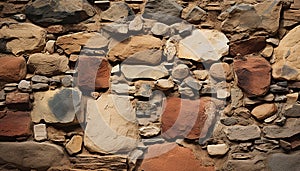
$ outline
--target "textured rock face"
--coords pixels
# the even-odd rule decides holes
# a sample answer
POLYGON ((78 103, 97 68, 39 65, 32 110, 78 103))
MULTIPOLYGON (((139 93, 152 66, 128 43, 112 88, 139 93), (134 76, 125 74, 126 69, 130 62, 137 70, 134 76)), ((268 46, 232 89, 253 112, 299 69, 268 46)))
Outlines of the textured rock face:
POLYGON ((266 42, 265 37, 261 36, 256 36, 258 37, 253 37, 245 40, 241 40, 237 41, 231 43, 230 48, 230 54, 233 56, 239 55, 238 54, 243 56, 244 55, 255 53, 257 53, 262 50, 266 46, 266 42))
POLYGON ((6 82, 17 82, 25 78, 27 70, 26 66, 26 62, 24 58, 23 57, 5 56, 0 56, 0 80, 6 82))
POLYGON ((273 57, 274 57, 275 62, 272 66, 272 74, 274 78, 279 79, 291 80, 295 80, 299 81, 300 80, 299 69, 299 56, 300 52, 299 48, 300 48, 299 42, 300 40, 299 36, 300 32, 300 26, 297 26, 288 33, 280 42, 279 47, 275 48, 273 57))
POLYGON ((226 32, 238 32, 249 31, 257 29, 262 29, 272 34, 273 34, 278 30, 279 26, 280 13, 281 9, 281 5, 279 2, 275 2, 270 0, 268 0, 254 6, 253 5, 245 4, 239 4, 234 6, 229 9, 228 10, 229 16, 222 24, 222 30, 226 32))
POLYGON ((300 133, 300 128, 299 130, 300 124, 300 119, 298 118, 288 118, 284 126, 281 127, 281 126, 274 125, 266 126, 263 128, 263 132, 264 132, 266 137, 271 138, 287 138, 291 137, 300 133))
POLYGON ((223 56, 228 54, 229 47, 227 44, 229 41, 225 35, 217 30, 197 29, 192 32, 192 35, 189 36, 180 41, 178 47, 178 57, 184 59, 189 59, 200 62, 203 61, 210 60, 217 61, 223 56))
POLYGON ((69 24, 78 23, 91 17, 95 14, 95 12, 92 6, 85 0, 75 0, 71 3, 67 0, 58 0, 54 1, 50 0, 36 0, 26 6, 25 11, 26 14, 31 21, 37 24, 44 26, 48 26, 54 24, 69 24))
POLYGON ((0 114, 0 138, 6 138, 4 137, 13 138, 27 137, 31 135, 31 130, 30 132, 31 123, 30 114, 29 112, 25 112, 17 111, 19 112, 5 111, 1 111, 0 114))
POLYGON ((140 169, 143 170, 158 170, 162 171, 177 170, 193 171, 197 170, 206 171, 214 171, 214 168, 209 166, 205 167, 206 166, 201 165, 201 160, 196 159, 196 158, 191 150, 187 148, 181 147, 175 144, 164 144, 160 145, 156 145, 150 146, 144 160, 141 165, 140 169), (162 155, 157 155, 157 154, 161 154, 162 155))
POLYGON ((257 96, 264 95, 268 90, 270 85, 271 77, 271 67, 268 61, 261 57, 249 56, 251 57, 246 57, 245 60, 239 59, 241 60, 235 60, 234 63, 234 70, 237 76, 238 82, 238 86, 249 96, 257 96))
POLYGON ((31 113, 32 121, 36 123, 38 123, 43 119, 45 122, 50 123, 68 123, 72 122, 75 118, 75 114, 79 114, 80 112, 81 92, 75 89, 71 88, 67 88, 59 90, 60 89, 44 92, 38 92, 34 93, 34 96, 35 100, 33 105, 33 109, 31 113))
POLYGON ((31 109, 30 97, 29 93, 25 93, 11 92, 13 93, 8 93, 6 96, 6 100, 5 102, 8 108, 12 109, 23 110, 27 110, 31 109))
POLYGON ((231 126, 224 130, 227 136, 230 140, 237 141, 245 141, 253 139, 256 139, 260 137, 261 132, 259 127, 255 125, 246 126, 242 126, 234 125, 236 126, 231 126))
POLYGON ((62 148, 56 145, 47 143, 41 143, 33 142, 27 141, 29 142, 0 142, 0 160, 4 162, 10 163, 20 169, 28 170, 33 169, 46 170, 50 167, 53 166, 62 165, 63 163, 64 153, 62 148))
POLYGON ((78 73, 77 82, 78 86, 82 89, 89 90, 96 90, 104 88, 109 88, 110 81, 111 67, 106 58, 95 57, 89 56, 81 56, 79 59, 77 67, 78 73))
POLYGON ((30 72, 37 74, 48 76, 51 76, 59 74, 65 72, 69 69, 68 62, 68 58, 65 57, 67 56, 63 56, 58 54, 53 54, 51 55, 39 53, 31 54, 27 62, 29 71, 30 72))
MULTIPOLYGON (((162 45, 162 41, 159 39, 149 35, 145 35, 141 36, 134 36, 130 38, 126 39, 119 43, 118 43, 111 48, 108 55, 109 55, 109 60, 114 61, 123 61, 128 58, 134 58, 129 60, 137 59, 136 60, 137 63, 134 64, 140 64, 140 61, 145 61, 149 57, 144 56, 145 54, 143 53, 147 53, 151 52, 147 50, 159 50, 162 45)), ((157 63, 157 59, 155 59, 153 63, 157 63)), ((129 63, 131 62, 130 60, 129 63)))
POLYGON ((1 27, 0 30, 1 34, 0 35, 0 41, 5 43, 3 51, 11 52, 15 55, 19 55, 27 52, 31 53, 32 52, 36 52, 42 50, 46 42, 46 31, 42 28, 37 26, 30 23, 7 23, 8 27, 1 27))
POLYGON ((167 105, 164 112, 162 116, 162 134, 165 138, 170 139, 178 137, 184 137, 189 139, 193 139, 204 138, 206 135, 208 130, 211 125, 216 113, 215 109, 216 107, 214 103, 208 98, 202 98, 199 100, 195 100, 195 101, 177 98, 172 98, 167 99, 167 105))
POLYGON ((167 76, 169 75, 168 71, 163 65, 155 66, 142 65, 138 65, 122 64, 121 66, 121 70, 124 75, 126 78, 131 80, 136 79, 152 79, 156 80, 167 76))
POLYGON ((299 161, 300 157, 300 153, 298 152, 291 154, 277 153, 273 154, 268 157, 268 164, 272 171, 279 171, 284 170, 288 168, 291 171, 297 171, 300 167, 299 161))
POLYGON ((144 18, 153 19, 163 23, 169 24, 173 24, 179 21, 180 21, 180 15, 183 8, 174 1, 166 0, 149 0, 151 1, 147 1, 144 12, 143 16, 144 18))
POLYGON ((127 152, 134 149, 137 145, 139 135, 138 134, 138 126, 136 122, 135 115, 134 111, 130 102, 129 97, 113 95, 103 94, 98 100, 88 99, 87 106, 87 124, 85 130, 84 143, 86 148, 93 152, 108 153, 116 153, 127 152))
POLYGON ((109 41, 99 33, 95 32, 90 33, 78 32, 80 33, 75 33, 62 36, 58 37, 57 42, 56 40, 56 45, 63 49, 65 53, 70 54, 75 53, 79 53, 82 49, 87 48, 103 48, 107 46, 109 41))
POLYGON ((134 12, 131 9, 126 3, 122 2, 116 2, 111 5, 110 8, 105 11, 101 14, 101 19, 107 21, 117 21, 121 19, 125 19, 129 16, 134 16, 134 12))

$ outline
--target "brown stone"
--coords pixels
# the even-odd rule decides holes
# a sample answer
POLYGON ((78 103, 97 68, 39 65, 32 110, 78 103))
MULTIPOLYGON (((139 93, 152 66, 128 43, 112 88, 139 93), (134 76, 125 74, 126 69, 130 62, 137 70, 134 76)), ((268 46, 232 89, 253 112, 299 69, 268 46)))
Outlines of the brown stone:
POLYGON ((27 70, 26 67, 26 62, 24 58, 22 57, 17 57, 6 55, 8 56, 0 56, 0 81, 11 82, 18 82, 23 79, 25 78, 27 70))
POLYGON ((267 118, 271 116, 277 112, 277 106, 274 104, 264 104, 257 106, 252 110, 251 114, 256 118, 259 120, 262 120, 267 118))
POLYGON ((238 86, 249 96, 257 96, 264 95, 268 90, 270 85, 271 77, 271 67, 268 61, 265 59, 261 57, 252 56, 248 56, 243 59, 240 59, 234 60, 234 70, 237 76, 238 80, 238 86))
MULTIPOLYGON (((122 61, 131 56, 137 53, 137 52, 141 52, 152 49, 156 49, 156 50, 160 49, 162 45, 162 41, 159 39, 149 35, 145 35, 141 36, 135 36, 127 39, 115 45, 111 48, 110 47, 109 56, 109 60, 114 61, 118 61, 118 60, 122 61)), ((139 56, 135 56, 135 57, 137 60, 139 56)), ((145 59, 141 59, 139 60, 143 60, 145 59)), ((140 56, 143 57, 145 56, 140 56)))
POLYGON ((215 116, 216 111, 215 109, 216 107, 209 97, 204 97, 199 100, 192 100, 182 99, 174 97, 170 97, 172 98, 168 98, 165 110, 162 116, 162 136, 168 139, 179 137, 184 137, 190 139, 196 139, 200 137, 203 138, 205 137, 213 119, 215 116))
POLYGON ((193 153, 190 149, 178 146, 179 145, 168 143, 170 144, 153 145, 148 148, 148 152, 145 156, 145 158, 142 163, 140 168, 138 169, 148 171, 154 170, 165 171, 175 170, 178 171, 197 171, 195 170, 202 171, 213 171, 215 170, 213 166, 204 166, 202 165, 202 161, 196 158, 193 153))
POLYGON ((106 58, 93 57, 89 56, 82 56, 79 58, 78 67, 77 65, 78 73, 78 86, 83 89, 89 89, 87 90, 97 89, 108 88, 110 83, 109 79, 110 79, 111 66, 110 65, 106 58))
POLYGON ((11 92, 13 93, 8 93, 6 96, 6 103, 7 107, 12 109, 27 110, 31 108, 30 97, 29 93, 25 93, 11 92))
POLYGON ((235 56, 239 54, 243 56, 244 55, 255 53, 257 53, 264 49, 264 48, 266 45, 266 41, 265 37, 261 36, 257 36, 259 37, 253 37, 245 40, 241 40, 230 43, 230 55, 235 56))
POLYGON ((30 114, 29 112, 17 111, 19 112, 5 111, 1 111, 0 114, 0 138, 12 138, 27 137, 31 135, 31 129, 30 131, 31 121, 30 114))

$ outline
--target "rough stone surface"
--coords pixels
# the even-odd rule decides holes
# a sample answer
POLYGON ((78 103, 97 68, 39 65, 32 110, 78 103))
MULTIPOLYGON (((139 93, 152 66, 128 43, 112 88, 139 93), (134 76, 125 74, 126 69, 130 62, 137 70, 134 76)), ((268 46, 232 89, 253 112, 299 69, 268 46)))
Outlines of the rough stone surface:
POLYGON ((299 70, 300 72, 299 63, 300 46, 299 43, 300 39, 298 35, 300 34, 300 26, 298 26, 293 29, 280 41, 279 46, 275 48, 273 57, 275 62, 272 66, 272 75, 275 79, 296 80, 300 81, 300 77, 299 70))
POLYGON ((105 11, 101 13, 101 19, 107 21, 117 21, 123 19, 125 19, 130 16, 134 16, 134 12, 131 9, 126 3, 122 2, 116 2, 111 5, 110 8, 105 11))
POLYGON ((265 137, 270 138, 288 138, 300 133, 300 119, 296 118, 289 118, 288 120, 287 118, 285 125, 283 126, 271 125, 263 127, 263 131, 265 135, 265 137))
POLYGON ((157 136, 160 132, 160 128, 156 125, 147 125, 149 126, 144 126, 140 128, 139 129, 139 134, 144 137, 150 137, 157 136))
POLYGON ((153 35, 162 36, 166 36, 168 34, 169 30, 170 29, 168 25, 161 23, 158 22, 154 24, 151 30, 151 31, 153 35))
POLYGON ((277 106, 274 104, 261 104, 263 105, 256 106, 251 112, 252 115, 259 120, 263 120, 271 116, 277 112, 277 106))
POLYGON ((10 23, 6 25, 10 26, 8 27, 1 27, 0 29, 1 35, 0 33, 0 38, 1 42, 4 42, 4 47, 3 51, 10 52, 14 54, 15 55, 20 55, 25 53, 29 53, 36 52, 43 49, 44 46, 46 42, 46 31, 42 28, 30 23, 10 23))
POLYGON ((149 49, 150 50, 145 50, 138 52, 137 52, 130 56, 124 61, 123 60, 123 64, 132 64, 139 65, 137 64, 146 65, 156 65, 160 64, 163 55, 161 50, 149 49))
POLYGON ((35 100, 33 104, 33 109, 31 113, 32 121, 36 123, 39 123, 42 119, 46 122, 49 123, 69 123, 73 121, 75 117, 75 114, 79 114, 80 112, 81 92, 75 89, 71 88, 64 88, 66 89, 62 89, 50 90, 46 92, 38 92, 34 93, 34 98, 35 100))
POLYGON ((0 138, 10 138, 27 137, 31 135, 31 129, 30 131, 31 124, 30 113, 28 112, 23 112, 19 111, 15 112, 11 111, 1 111, 0 114, 0 138))
POLYGON ((172 69, 172 77, 176 79, 182 80, 187 77, 188 77, 188 76, 190 72, 190 71, 187 65, 183 64, 180 64, 176 66, 172 69))
POLYGON ((250 39, 236 41, 231 43, 230 46, 230 54, 233 56, 239 55, 238 54, 243 56, 248 54, 257 53, 264 49, 264 48, 266 45, 266 41, 265 37, 261 36, 256 36, 258 37, 254 37, 248 38, 250 39))
POLYGON ((207 17, 207 12, 199 7, 198 6, 194 6, 191 8, 187 8, 188 10, 188 12, 185 8, 183 11, 181 17, 191 23, 195 23, 195 24, 205 20, 207 17))
POLYGON ((201 165, 201 161, 196 158, 191 150, 187 148, 181 147, 175 144, 171 144, 170 143, 166 144, 158 145, 153 145, 148 148, 148 153, 146 153, 145 158, 142 163, 140 169, 143 170, 158 170, 162 171, 177 170, 194 171, 196 170, 207 171, 214 171, 214 167, 210 166, 205 166, 201 165))
POLYGON ((83 142, 82 136, 78 135, 74 135, 71 139, 66 145, 66 149, 69 154, 72 155, 77 153, 81 151, 82 147, 82 140, 83 142))
POLYGON ((224 170, 242 170, 253 171, 264 170, 265 168, 265 166, 262 159, 251 159, 249 160, 227 160, 229 161, 225 163, 224 170))
POLYGON ((172 97, 167 99, 167 105, 164 112, 162 116, 162 136, 166 138, 170 139, 178 137, 184 137, 190 139, 204 138, 206 136, 214 118, 216 113, 215 106, 214 102, 210 101, 212 100, 204 97, 199 100, 189 100, 172 97))
POLYGON ((18 85, 18 89, 22 92, 31 92, 32 90, 31 89, 31 85, 30 81, 22 80, 21 80, 18 85))
POLYGON ((82 49, 91 48, 102 48, 107 47, 109 40, 99 33, 95 32, 88 33, 80 32, 79 33, 75 33, 61 36, 57 38, 56 45, 61 48, 63 49, 66 54, 78 53, 81 52, 82 49))
POLYGON ((284 112, 284 115, 288 117, 300 117, 300 104, 295 104, 293 105, 292 106, 292 107, 288 109, 284 112))
POLYGON ((32 82, 41 83, 48 83, 50 80, 48 77, 39 75, 34 75, 31 79, 32 82))
POLYGON ((193 31, 191 35, 183 39, 179 42, 178 49, 178 57, 184 59, 189 59, 200 62, 203 61, 210 60, 217 61, 223 56, 228 54, 229 47, 227 44, 229 41, 225 35, 223 33, 216 30, 200 29, 198 29, 193 31))
POLYGON ((256 29, 262 29, 272 34, 273 34, 278 30, 279 26, 280 13, 281 9, 281 4, 278 2, 274 2, 270 0, 269 0, 258 4, 254 6, 253 5, 245 4, 239 4, 234 6, 227 10, 228 16, 229 16, 222 24, 222 30, 226 32, 235 32, 252 31, 256 29))
POLYGON ((51 55, 39 53, 31 54, 27 62, 29 71, 30 72, 41 75, 50 76, 56 75, 67 71, 68 70, 69 70, 68 62, 68 58, 66 56, 62 56, 58 54, 53 54, 51 55))
POLYGON ((26 62, 24 58, 23 57, 5 56, 0 56, 0 81, 7 82, 17 82, 25 78, 27 70, 26 66, 26 62))
POLYGON ((47 135, 46 124, 37 124, 33 126, 34 134, 34 139, 37 141, 42 141, 47 139, 47 135))
POLYGON ((127 171, 128 169, 127 162, 127 158, 126 156, 118 155, 109 155, 105 156, 95 155, 87 155, 81 154, 74 157, 70 158, 70 160, 73 164, 73 168, 75 169, 84 170, 112 170, 127 171))
POLYGON ((209 74, 214 78, 218 80, 228 80, 232 79, 232 74, 231 69, 229 64, 225 63, 215 63, 210 67, 209 72, 209 74))
POLYGON ((95 14, 95 11, 91 5, 85 0, 74 0, 70 5, 69 1, 65 0, 59 0, 55 1, 47 0, 37 0, 33 2, 28 4, 25 9, 25 13, 30 20, 35 23, 43 26, 47 26, 55 24, 69 24, 78 23, 91 17, 95 14))
POLYGON ((27 110, 31 109, 31 105, 29 93, 22 93, 16 92, 6 93, 6 100, 5 102, 8 108, 12 109, 23 110, 27 110))
POLYGON ((261 133, 261 131, 259 127, 255 125, 244 126, 234 125, 235 126, 230 126, 225 129, 224 131, 226 135, 230 140, 237 141, 245 141, 259 138, 261 133))
POLYGON ((271 154, 268 158, 268 164, 269 168, 273 171, 281 171, 287 169, 291 171, 295 171, 299 170, 300 166, 299 161, 300 157, 300 153, 298 152, 296 152, 291 154, 277 153, 271 154))
POLYGON ((225 144, 218 144, 214 145, 208 145, 207 148, 208 154, 212 156, 220 156, 224 155, 229 151, 229 147, 225 144))
POLYGON ((139 65, 134 65, 124 64, 122 65, 121 66, 121 70, 124 75, 127 79, 132 79, 130 80, 137 79, 141 79, 143 78, 148 79, 152 79, 156 80, 167 76, 169 75, 168 71, 165 67, 161 65, 157 66, 139 65))
POLYGON ((246 60, 238 59, 234 61, 234 70, 237 76, 238 82, 238 86, 249 96, 257 96, 264 95, 268 90, 270 85, 271 79, 271 67, 268 61, 265 59, 261 57, 249 56, 251 57, 247 57, 244 59, 246 60))
POLYGON ((90 56, 83 56, 79 58, 79 59, 77 67, 78 73, 77 81, 77 85, 82 89, 92 90, 96 90, 106 88, 108 88, 110 84, 109 80, 110 80, 111 71, 111 67, 107 59, 105 58, 96 57, 90 56))
POLYGON ((85 147, 89 150, 93 152, 108 153, 112 153, 127 152, 134 149, 137 145, 138 136, 138 126, 136 122, 135 113, 131 104, 128 96, 121 96, 115 95, 103 94, 98 100, 88 99, 87 106, 87 124, 85 130, 84 141, 85 147), (101 129, 101 134, 98 133, 101 129))
MULTIPOLYGON (((144 55, 146 54, 144 53, 155 52, 154 50, 159 50, 163 44, 161 40, 152 36, 148 35, 144 35, 140 36, 134 36, 124 40, 122 42, 118 43, 111 47, 108 56, 109 60, 114 61, 123 61, 129 57, 134 56, 132 57, 138 61, 135 62, 138 62, 146 60, 148 61, 144 55), (148 51, 148 50, 152 50, 152 51, 148 51)), ((157 57, 156 60, 153 61, 157 61, 157 57)))
POLYGON ((64 153, 62 148, 56 145, 48 143, 40 143, 29 141, 27 142, 0 142, 0 157, 1 161, 8 163, 10 163, 16 167, 22 170, 28 170, 33 169, 42 170, 46 170, 52 166, 56 166, 65 164, 64 157, 64 153))
POLYGON ((147 1, 143 15, 144 18, 152 19, 170 25, 168 24, 173 24, 181 20, 180 19, 181 12, 183 8, 178 4, 174 1, 166 0, 150 0, 148 1, 147 1))

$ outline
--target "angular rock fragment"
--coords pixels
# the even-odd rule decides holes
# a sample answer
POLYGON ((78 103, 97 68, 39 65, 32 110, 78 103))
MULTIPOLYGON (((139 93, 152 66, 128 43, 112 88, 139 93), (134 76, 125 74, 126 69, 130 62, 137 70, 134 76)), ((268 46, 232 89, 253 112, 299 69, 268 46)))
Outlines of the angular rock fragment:
POLYGON ((224 131, 229 140, 236 141, 246 141, 254 139, 260 138, 261 131, 259 127, 256 125, 242 126, 237 125, 228 127, 224 131))

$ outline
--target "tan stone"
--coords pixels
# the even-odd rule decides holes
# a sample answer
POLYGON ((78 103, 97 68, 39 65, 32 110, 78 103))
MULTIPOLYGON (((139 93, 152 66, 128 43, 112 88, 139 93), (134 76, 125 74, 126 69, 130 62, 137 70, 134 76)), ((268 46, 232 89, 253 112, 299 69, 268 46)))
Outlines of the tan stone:
POLYGON ((69 154, 72 155, 81 151, 82 147, 82 136, 78 135, 74 135, 71 139, 66 145, 66 149, 69 154))
POLYGON ((259 120, 263 120, 271 116, 277 112, 277 106, 274 104, 261 104, 263 105, 256 106, 251 112, 252 115, 259 120))

